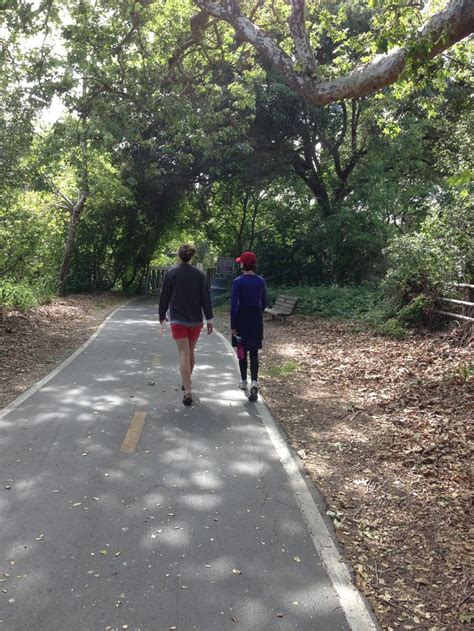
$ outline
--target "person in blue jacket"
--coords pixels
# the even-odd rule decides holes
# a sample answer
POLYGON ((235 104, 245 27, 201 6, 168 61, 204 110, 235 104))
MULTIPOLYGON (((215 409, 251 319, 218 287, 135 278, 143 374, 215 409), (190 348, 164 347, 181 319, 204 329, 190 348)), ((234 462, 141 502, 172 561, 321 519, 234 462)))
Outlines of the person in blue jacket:
POLYGON ((239 360, 241 379, 239 386, 242 390, 247 390, 248 386, 247 378, 248 364, 248 356, 250 360, 251 385, 248 399, 255 402, 258 398, 258 380, 259 360, 258 351, 262 348, 263 332, 263 312, 267 305, 267 287, 264 279, 256 273, 257 258, 253 252, 245 251, 235 261, 241 264, 242 275, 233 281, 231 299, 231 327, 234 345, 239 337, 243 346, 243 358, 239 360))

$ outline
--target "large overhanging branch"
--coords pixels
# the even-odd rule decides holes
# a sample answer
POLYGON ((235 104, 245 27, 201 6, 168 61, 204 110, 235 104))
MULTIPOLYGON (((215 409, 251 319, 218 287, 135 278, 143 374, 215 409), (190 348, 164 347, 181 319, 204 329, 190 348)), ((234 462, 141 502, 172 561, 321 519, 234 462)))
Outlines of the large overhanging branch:
POLYGON ((267 33, 242 14, 237 0, 195 0, 201 10, 227 22, 235 29, 238 38, 251 43, 273 66, 281 75, 287 84, 309 102, 316 104, 327 104, 337 101, 364 96, 375 92, 395 82, 405 68, 410 57, 420 61, 429 60, 474 32, 474 0, 451 0, 445 9, 431 17, 403 48, 397 48, 384 55, 379 55, 371 62, 357 67, 345 76, 323 81, 314 74, 316 66, 304 25, 305 4, 303 0, 291 0, 292 10, 290 21, 290 28, 295 44, 295 51, 306 72, 297 72, 291 59, 267 33))

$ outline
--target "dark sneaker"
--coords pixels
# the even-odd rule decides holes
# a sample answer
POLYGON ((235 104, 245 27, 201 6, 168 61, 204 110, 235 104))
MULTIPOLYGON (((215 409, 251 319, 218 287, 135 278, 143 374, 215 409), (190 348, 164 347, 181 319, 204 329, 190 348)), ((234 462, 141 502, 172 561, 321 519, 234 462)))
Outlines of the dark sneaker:
POLYGON ((190 394, 186 395, 186 393, 183 398, 183 404, 186 406, 191 406, 193 402, 192 397, 192 395, 190 394))
POLYGON ((256 382, 252 382, 251 389, 250 387, 249 401, 251 401, 253 402, 258 400, 258 384, 257 386, 256 382))

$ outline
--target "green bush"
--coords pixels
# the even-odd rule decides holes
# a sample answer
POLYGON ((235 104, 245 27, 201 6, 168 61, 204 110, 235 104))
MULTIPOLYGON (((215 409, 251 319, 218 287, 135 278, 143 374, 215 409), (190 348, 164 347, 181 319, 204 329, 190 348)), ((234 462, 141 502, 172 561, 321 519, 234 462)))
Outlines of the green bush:
POLYGON ((389 270, 384 281, 384 286, 390 298, 399 309, 407 305, 417 296, 423 294, 432 298, 451 290, 453 283, 470 279, 474 266, 474 258, 472 236, 474 225, 472 209, 458 201, 445 211, 440 211, 438 207, 433 208, 422 224, 418 232, 399 236, 393 239, 386 251, 389 263, 389 270))
POLYGON ((398 318, 391 318, 386 321, 381 323, 375 327, 375 331, 390 338, 400 340, 406 337, 408 331, 400 322, 398 318))
POLYGON ((0 305, 12 307, 22 310, 26 310, 39 304, 32 288, 27 285, 19 283, 14 283, 3 280, 0 283, 0 305))
POLYGON ((320 245, 320 249, 324 251, 324 265, 333 282, 340 284, 353 284, 357 285, 375 278, 380 278, 385 270, 385 262, 382 253, 387 243, 389 232, 387 224, 369 213, 356 212, 351 208, 341 210, 328 218, 325 222, 321 235, 323 241, 320 245))
POLYGON ((50 279, 44 278, 34 284, 29 284, 8 280, 0 280, 0 306, 7 306, 16 308, 23 311, 34 307, 40 304, 48 303, 55 294, 55 283, 50 279))
POLYGON ((419 327, 423 325, 427 317, 434 307, 434 298, 421 294, 414 298, 405 306, 400 309, 397 316, 400 323, 408 326, 419 327))

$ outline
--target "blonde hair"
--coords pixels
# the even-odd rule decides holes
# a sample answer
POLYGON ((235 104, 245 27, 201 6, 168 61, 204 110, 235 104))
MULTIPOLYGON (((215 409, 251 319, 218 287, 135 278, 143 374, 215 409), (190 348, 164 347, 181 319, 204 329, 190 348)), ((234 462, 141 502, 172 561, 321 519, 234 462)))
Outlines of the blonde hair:
POLYGON ((188 262, 192 259, 196 252, 196 249, 194 245, 189 243, 185 243, 180 246, 177 253, 179 258, 184 262, 188 262))

